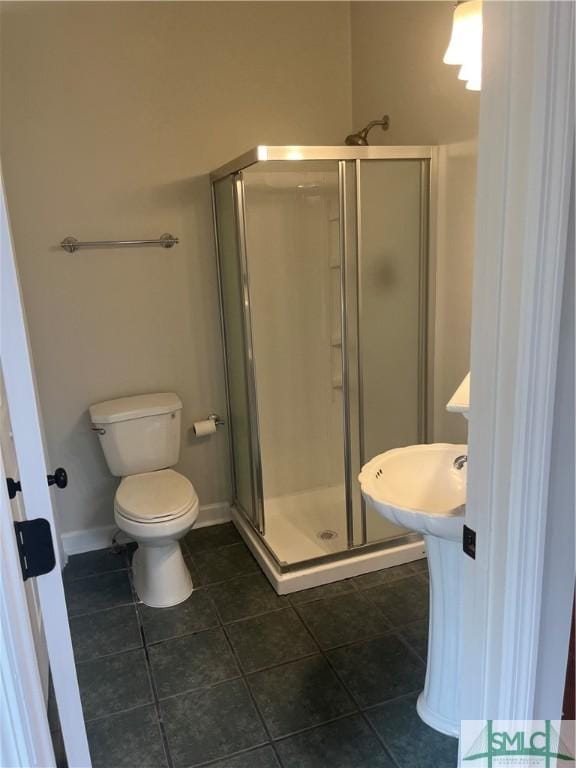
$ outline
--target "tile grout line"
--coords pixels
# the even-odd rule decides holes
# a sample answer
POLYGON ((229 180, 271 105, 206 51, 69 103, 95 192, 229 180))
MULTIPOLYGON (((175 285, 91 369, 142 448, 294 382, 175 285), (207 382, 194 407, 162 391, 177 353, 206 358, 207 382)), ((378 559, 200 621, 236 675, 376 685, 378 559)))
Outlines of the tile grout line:
MULTIPOLYGON (((85 580, 115 573, 121 573, 130 569, 131 565, 125 565, 121 567, 103 570, 78 576, 67 575, 65 578, 65 584, 70 585, 77 582, 81 582, 85 580)), ((64 574, 65 570, 67 566, 66 565, 62 572, 64 574)))
POLYGON ((309 733, 319 728, 336 723, 351 718, 357 717, 362 713, 353 711, 321 722, 298 730, 289 732, 278 737, 273 740, 274 743, 279 743, 285 741, 294 737, 309 733))
POLYGON ((91 718, 85 718, 84 720, 85 724, 89 724, 96 723, 132 712, 133 712, 139 709, 143 709, 147 707, 153 706, 154 701, 150 701, 143 704, 139 704, 134 706, 101 715, 91 718))
MULTIPOLYGON (((368 638, 364 640, 357 641, 346 646, 341 646, 337 649, 329 649, 325 652, 321 651, 327 662, 334 673, 346 691, 357 705, 360 712, 377 707, 383 704, 387 704, 410 695, 419 691, 413 690, 377 702, 366 707, 362 706, 355 695, 351 692, 333 664, 328 654, 334 650, 341 650, 339 649, 366 642, 370 642, 379 638, 368 638)), ((393 635, 399 640, 401 640, 397 632, 392 632, 387 634, 393 635)), ((384 637, 388 635, 382 635, 379 637, 384 637)), ((405 643, 401 644, 406 647, 405 643)), ((417 657, 420 662, 421 658, 417 657)))
MULTIPOLYGON (((253 753, 263 748, 270 747, 273 751, 275 758, 276 756, 271 743, 266 743, 235 752, 225 757, 221 757, 195 764, 188 768, 209 768, 212 766, 218 765, 223 760, 225 761, 253 753)), ((278 763, 277 763, 278 768, 284 768, 278 763)))
POLYGON ((303 600, 300 602, 294 603, 294 607, 308 605, 315 602, 357 592, 357 588, 354 582, 355 577, 350 577, 336 582, 329 582, 326 584, 302 590, 296 590, 285 595, 291 602, 291 596, 296 595, 303 594, 309 591, 320 590, 325 587, 329 587, 335 584, 350 584, 350 589, 331 595, 316 597, 312 597, 307 600, 303 600))
POLYGON ((370 721, 364 711, 361 711, 361 716, 363 720, 366 724, 370 731, 374 736, 376 738, 377 742, 381 744, 384 750, 385 754, 389 757, 396 768, 401 768, 403 767, 399 764, 391 750, 377 730, 370 721))
POLYGON ((166 760, 167 768, 174 768, 166 734, 162 717, 162 712, 156 689, 156 685, 152 671, 144 627, 138 606, 141 602, 138 598, 138 594, 134 585, 134 576, 132 572, 132 563, 130 560, 130 568, 128 574, 128 579, 134 600, 134 608, 136 612, 136 620, 138 623, 146 667, 146 671, 152 694, 152 702, 158 723, 158 727, 160 731, 160 737, 166 760))
MULTIPOLYGON (((364 586, 360 586, 356 581, 355 586, 360 593, 378 587, 389 587, 410 578, 421 577, 421 574, 417 571, 412 571, 396 576, 396 577, 382 580, 382 581, 364 586)), ((377 571, 374 572, 370 572, 353 578, 354 579, 359 579, 379 572, 377 571)), ((398 567, 403 567, 401 566, 392 566, 391 569, 398 567)), ((424 575, 424 580, 427 580, 424 575)))
POLYGON ((423 659, 421 656, 412 645, 402 634, 401 629, 399 629, 396 634, 404 647, 408 649, 411 654, 417 658, 420 662, 424 664, 425 672, 427 668, 427 659, 423 659))
POLYGON ((137 604, 133 599, 129 602, 123 602, 108 608, 100 609, 95 610, 81 613, 68 614, 69 621, 73 619, 85 618, 85 617, 103 613, 105 612, 114 610, 118 608, 128 607, 137 604))
POLYGON ((198 764, 198 767, 213 764, 223 759, 227 759, 234 756, 251 752, 262 747, 267 746, 271 747, 280 766, 282 765, 274 747, 272 738, 255 700, 238 657, 232 644, 222 620, 216 604, 208 589, 207 594, 213 606, 218 623, 216 626, 210 628, 212 631, 217 630, 221 631, 235 661, 239 673, 237 677, 230 678, 208 686, 203 686, 166 697, 162 701, 169 700, 196 690, 208 690, 235 680, 241 680, 254 706, 256 713, 260 719, 264 731, 268 738, 268 741, 245 749, 198 764))
POLYGON ((412 697, 422 692, 420 688, 419 690, 413 690, 399 695, 387 700, 370 705, 362 709, 363 712, 369 713, 381 707, 412 697))
POLYGON ((397 768, 404 768, 398 760, 392 750, 388 745, 385 739, 371 722, 368 714, 379 707, 414 696, 417 692, 413 691, 384 702, 370 706, 361 712, 364 720, 377 739, 384 747, 386 752, 390 757, 397 768))
POLYGON ((332 664, 327 653, 321 647, 306 623, 297 610, 296 612, 305 629, 319 649, 320 653, 343 688, 357 707, 357 713, 350 713, 344 717, 360 716, 375 737, 378 743, 382 745, 384 752, 392 761, 396 768, 402 768, 397 762, 392 753, 375 729, 365 714, 359 702, 346 685, 332 664))
POLYGON ((302 616, 296 611, 297 614, 303 626, 319 649, 321 655, 329 667, 344 690, 348 695, 357 708, 357 712, 346 715, 346 717, 360 716, 370 730, 375 736, 377 740, 382 746, 385 754, 389 756, 396 768, 400 768, 390 751, 384 744, 375 731, 368 719, 364 714, 356 697, 353 695, 339 675, 329 659, 327 654, 320 646, 318 642, 302 616))
POLYGON ((215 607, 218 617, 221 622, 221 626, 229 626, 253 619, 260 618, 264 616, 268 615, 272 613, 277 613, 287 608, 291 606, 287 603, 282 607, 244 617, 239 619, 235 619, 231 621, 226 621, 226 622, 222 619, 220 611, 216 603, 215 602, 215 607))
POLYGON ((411 648, 412 652, 416 654, 418 657, 424 664, 427 668, 427 648, 425 653, 421 654, 414 644, 413 644, 405 637, 403 633, 405 629, 409 628, 417 624, 422 621, 425 621, 427 626, 427 633, 429 636, 429 624, 428 620, 418 620, 418 621, 407 624, 399 628, 398 634, 403 642, 411 648))
POLYGON ((159 698, 158 701, 160 705, 178 698, 192 694, 197 694, 201 692, 209 691, 217 688, 227 683, 233 682, 242 679, 242 674, 240 671, 237 676, 226 678, 211 684, 203 685, 185 690, 159 698))
POLYGON ((261 711, 245 674, 238 655, 229 636, 225 625, 221 623, 221 629, 240 672, 242 681, 253 705, 256 713, 259 718, 265 733, 268 737, 268 741, 273 751, 279 766, 284 766, 282 762, 273 741, 272 736, 261 711))
POLYGON ((164 725, 162 712, 152 671, 144 629, 138 610, 138 622, 142 638, 144 650, 146 667, 150 683, 153 699, 153 703, 158 723, 162 744, 166 759, 167 768, 174 768, 173 762, 164 725))
MULTIPOLYGON (((358 643, 379 638, 395 633, 396 629, 392 624, 386 629, 381 632, 378 632, 372 635, 366 635, 362 637, 347 641, 338 645, 335 645, 323 648, 315 637, 313 631, 299 611, 296 609, 297 614, 309 633, 314 639, 319 648, 322 653, 327 653, 334 650, 345 648, 358 643)), ((390 623, 388 618, 381 610, 380 612, 386 621, 390 623)), ((335 598, 327 598, 327 600, 338 599, 337 597, 335 598)), ((377 608, 379 606, 373 606, 377 608)))
MULTIPOLYGON (((382 746, 386 755, 388 755, 397 768, 401 768, 390 750, 367 717, 359 701, 346 684, 332 663, 327 653, 321 652, 333 673, 357 707, 360 716, 377 740, 382 746)), ((396 699, 392 699, 389 701, 393 701, 396 699)), ((373 706, 379 706, 377 704, 373 706)))
POLYGON ((242 671, 242 675, 247 678, 264 672, 268 672, 279 667, 303 660, 312 658, 319 655, 318 651, 314 649, 314 651, 291 659, 288 661, 284 661, 267 666, 259 668, 246 672, 242 671))

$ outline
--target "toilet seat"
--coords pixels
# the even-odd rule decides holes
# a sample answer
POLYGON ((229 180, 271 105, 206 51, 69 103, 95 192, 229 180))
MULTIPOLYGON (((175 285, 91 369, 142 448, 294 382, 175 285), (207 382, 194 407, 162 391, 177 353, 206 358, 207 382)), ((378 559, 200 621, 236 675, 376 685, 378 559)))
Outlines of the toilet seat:
POLYGON ((124 478, 117 490, 115 498, 115 511, 121 516, 134 522, 147 524, 166 522, 183 516, 198 503, 198 498, 192 483, 184 476, 170 469, 132 475, 124 478))

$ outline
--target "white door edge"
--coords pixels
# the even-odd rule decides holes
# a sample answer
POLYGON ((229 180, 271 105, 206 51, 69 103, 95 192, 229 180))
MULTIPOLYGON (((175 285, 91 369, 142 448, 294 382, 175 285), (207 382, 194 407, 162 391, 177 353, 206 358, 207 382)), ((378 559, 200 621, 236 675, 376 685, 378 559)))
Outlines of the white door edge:
POLYGON ((12 245, 3 187, 2 183, 0 221, 0 355, 21 483, 23 500, 27 518, 45 518, 50 524, 57 565, 49 574, 38 577, 36 581, 61 728, 69 768, 91 768, 91 763, 79 692, 61 571, 61 552, 50 492, 46 479, 47 471, 43 442, 42 425, 18 276, 12 245))

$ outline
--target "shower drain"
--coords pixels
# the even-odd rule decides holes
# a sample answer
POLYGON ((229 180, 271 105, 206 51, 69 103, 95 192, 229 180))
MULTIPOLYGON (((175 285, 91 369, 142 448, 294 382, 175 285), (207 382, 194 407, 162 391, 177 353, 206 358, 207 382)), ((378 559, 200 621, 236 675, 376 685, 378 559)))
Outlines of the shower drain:
POLYGON ((328 529, 327 529, 317 533, 317 537, 320 539, 325 540, 330 540, 338 537, 338 533, 335 531, 328 529))

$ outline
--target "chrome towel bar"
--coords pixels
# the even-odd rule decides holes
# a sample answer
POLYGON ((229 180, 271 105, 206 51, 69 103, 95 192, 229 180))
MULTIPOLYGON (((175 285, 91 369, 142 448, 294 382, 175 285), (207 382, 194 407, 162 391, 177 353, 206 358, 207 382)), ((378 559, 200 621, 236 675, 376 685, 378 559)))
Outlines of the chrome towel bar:
POLYGON ((165 248, 171 248, 179 243, 179 238, 169 233, 165 233, 158 239, 128 240, 85 241, 80 241, 72 236, 68 236, 61 241, 60 246, 69 253, 73 253, 78 250, 84 248, 106 248, 127 247, 150 246, 159 246, 165 248))

